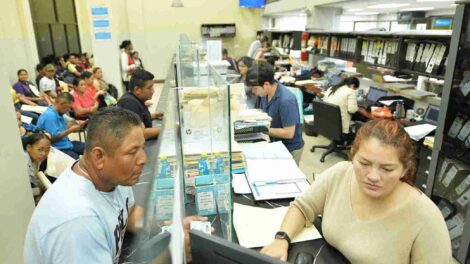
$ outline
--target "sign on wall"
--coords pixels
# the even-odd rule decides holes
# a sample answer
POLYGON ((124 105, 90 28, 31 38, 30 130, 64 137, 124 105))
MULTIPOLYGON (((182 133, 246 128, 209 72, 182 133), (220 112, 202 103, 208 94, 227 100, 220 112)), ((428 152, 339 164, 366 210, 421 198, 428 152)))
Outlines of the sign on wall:
POLYGON ((93 29, 95 40, 110 40, 111 38, 110 20, 109 17, 109 9, 106 7, 92 7, 91 10, 93 25, 93 29))

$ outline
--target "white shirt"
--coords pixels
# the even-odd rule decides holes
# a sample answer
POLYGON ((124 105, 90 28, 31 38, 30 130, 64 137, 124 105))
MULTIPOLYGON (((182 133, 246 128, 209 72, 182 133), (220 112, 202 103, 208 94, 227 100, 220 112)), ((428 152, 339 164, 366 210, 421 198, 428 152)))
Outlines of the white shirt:
POLYGON ((54 79, 50 79, 45 76, 42 78, 41 79, 39 84, 41 92, 50 92, 57 93, 55 80, 54 79))
POLYGON ((357 112, 358 108, 355 90, 348 87, 348 86, 344 85, 337 89, 335 93, 331 95, 331 88, 325 94, 324 101, 339 106, 341 112, 342 124, 342 129, 344 134, 349 134, 349 128, 351 119, 351 115, 356 112, 357 112))
POLYGON ((128 55, 124 50, 121 54, 121 60, 120 58, 121 64, 121 66, 122 80, 127 82, 128 81, 129 81, 131 76, 128 73, 129 70, 132 70, 136 68, 136 64, 128 65, 128 55))
POLYGON ((72 171, 69 166, 48 190, 42 198, 34 212, 29 225, 24 246, 24 259, 25 263, 118 263, 125 231, 127 226, 129 209, 134 205, 134 197, 131 187, 117 186, 113 192, 102 192, 97 190, 92 182, 72 171))
POLYGON ((259 40, 255 40, 257 41, 252 42, 250 46, 249 50, 247 54, 248 57, 255 58, 256 54, 257 56, 258 51, 261 47, 261 42, 259 40))

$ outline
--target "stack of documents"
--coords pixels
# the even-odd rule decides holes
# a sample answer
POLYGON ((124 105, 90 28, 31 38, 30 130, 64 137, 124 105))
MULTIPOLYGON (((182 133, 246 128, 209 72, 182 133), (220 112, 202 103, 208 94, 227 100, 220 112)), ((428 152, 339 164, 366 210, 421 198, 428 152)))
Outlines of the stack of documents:
POLYGON ((422 124, 418 125, 406 127, 405 126, 405 130, 408 134, 413 140, 418 141, 422 139, 430 133, 436 129, 436 127, 435 125, 427 124, 422 124))
POLYGON ((283 143, 279 141, 271 143, 264 142, 253 144, 239 144, 246 159, 292 159, 292 156, 283 143))
MULTIPOLYGON (((253 207, 234 203, 233 221, 238 240, 240 245, 247 248, 252 248, 263 247, 269 244, 273 241, 274 234, 279 230, 283 219, 289 207, 281 207, 273 209, 266 209, 257 207, 253 207)), ((322 238, 322 236, 314 226, 307 228, 305 228, 296 236, 292 239, 292 243, 305 241, 322 238)))
POLYGON ((298 167, 293 159, 247 159, 246 164, 247 169, 246 170, 247 178, 255 200, 264 200, 281 199, 294 198, 302 194, 310 186, 305 175, 303 173, 298 167))

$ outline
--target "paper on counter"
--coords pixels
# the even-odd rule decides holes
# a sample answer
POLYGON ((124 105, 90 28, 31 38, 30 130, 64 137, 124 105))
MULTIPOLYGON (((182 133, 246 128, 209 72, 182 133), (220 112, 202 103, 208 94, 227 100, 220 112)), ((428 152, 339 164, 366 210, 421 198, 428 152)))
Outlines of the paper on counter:
POLYGON ((240 144, 242 151, 247 159, 292 159, 292 156, 288 150, 285 146, 280 140, 276 142, 270 143, 265 142, 259 143, 248 143, 240 144))
MULTIPOLYGON (((274 236, 277 231, 279 231, 282 221, 289 207, 282 207, 270 209, 248 206, 236 203, 234 203, 233 221, 235 230, 238 238, 239 244, 244 247, 249 248, 263 247, 269 244, 274 240, 274 236)), ((292 243, 293 243, 322 238, 322 237, 318 231, 313 225, 311 227, 303 229, 297 236, 292 239, 292 243)))
POLYGON ((413 140, 418 141, 420 140, 436 129, 436 127, 435 125, 427 124, 421 124, 419 125, 405 127, 405 130, 408 134, 413 140))
POLYGON ((232 185, 235 193, 240 194, 250 194, 251 192, 251 190, 247 181, 245 174, 232 174, 233 179, 232 180, 232 185))

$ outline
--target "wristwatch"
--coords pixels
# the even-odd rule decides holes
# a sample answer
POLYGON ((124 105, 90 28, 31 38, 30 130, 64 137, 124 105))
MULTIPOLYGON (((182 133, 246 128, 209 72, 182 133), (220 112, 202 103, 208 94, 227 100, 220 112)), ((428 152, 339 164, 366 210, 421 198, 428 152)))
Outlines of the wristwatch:
POLYGON ((275 236, 275 239, 287 240, 289 247, 291 243, 291 240, 287 234, 288 233, 286 233, 282 231, 278 231, 275 236))

